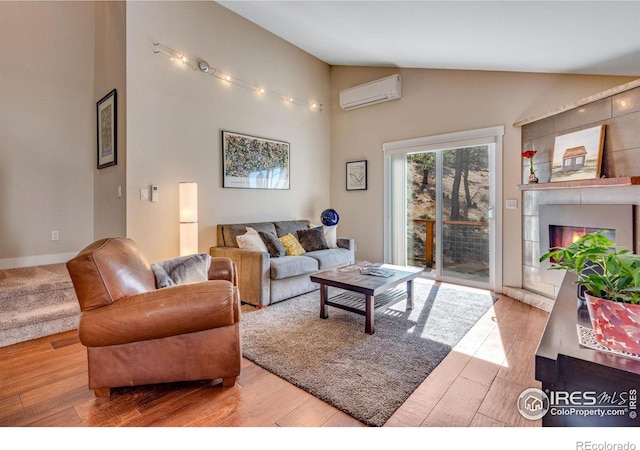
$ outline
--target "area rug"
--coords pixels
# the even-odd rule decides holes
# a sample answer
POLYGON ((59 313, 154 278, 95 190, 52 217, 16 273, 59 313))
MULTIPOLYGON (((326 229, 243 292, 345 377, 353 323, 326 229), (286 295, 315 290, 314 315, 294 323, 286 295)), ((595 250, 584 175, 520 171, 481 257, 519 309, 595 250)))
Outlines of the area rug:
POLYGON ((364 316, 330 307, 328 320, 319 318, 319 290, 243 314, 242 333, 244 357, 337 408, 369 426, 382 426, 420 384, 492 305, 495 299, 488 291, 459 288, 452 285, 435 285, 432 281, 419 279, 414 282, 414 310, 405 312, 405 301, 375 315, 375 332, 372 336, 364 333, 364 316))

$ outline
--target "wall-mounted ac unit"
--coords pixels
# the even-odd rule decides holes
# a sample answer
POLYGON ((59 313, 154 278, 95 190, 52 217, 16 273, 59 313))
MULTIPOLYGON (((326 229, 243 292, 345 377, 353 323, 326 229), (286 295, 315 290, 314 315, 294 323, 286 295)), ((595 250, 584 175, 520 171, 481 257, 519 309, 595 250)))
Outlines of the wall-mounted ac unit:
POLYGON ((340 91, 340 106, 345 110, 349 110, 401 98, 401 76, 398 74, 387 77, 364 84, 340 91))

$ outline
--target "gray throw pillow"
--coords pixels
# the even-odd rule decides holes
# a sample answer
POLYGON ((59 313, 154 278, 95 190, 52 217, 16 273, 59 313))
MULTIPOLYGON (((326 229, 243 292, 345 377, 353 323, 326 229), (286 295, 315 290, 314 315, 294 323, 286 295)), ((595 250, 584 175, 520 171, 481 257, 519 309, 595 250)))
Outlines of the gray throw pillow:
POLYGON ((166 287, 189 283, 203 282, 208 280, 208 273, 211 263, 211 256, 207 254, 195 254, 150 264, 156 279, 156 286, 158 289, 166 287))
POLYGON ((274 234, 261 231, 259 231, 259 234, 266 246, 271 257, 283 257, 287 255, 286 249, 280 241, 274 234))
POLYGON ((325 249, 328 249, 329 247, 325 237, 323 227, 318 227, 309 229, 297 231, 298 239, 303 248, 308 252, 325 249))

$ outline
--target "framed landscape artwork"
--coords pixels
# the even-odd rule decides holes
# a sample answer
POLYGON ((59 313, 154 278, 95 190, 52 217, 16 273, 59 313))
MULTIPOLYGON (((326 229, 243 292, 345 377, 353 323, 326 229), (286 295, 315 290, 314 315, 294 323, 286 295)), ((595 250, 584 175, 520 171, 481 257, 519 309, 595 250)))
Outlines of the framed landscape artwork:
POLYGON ((362 161, 355 161, 346 163, 346 188, 348 191, 355 190, 367 190, 367 160, 362 161))
POLYGON ((117 96, 116 89, 114 89, 97 102, 97 168, 100 169, 117 164, 117 96))
POLYGON ((604 124, 594 127, 555 137, 555 143, 554 147, 550 181, 552 182, 591 179, 595 179, 600 177, 604 136, 604 124))
POLYGON ((226 131, 222 131, 223 177, 223 188, 273 189, 290 189, 290 144, 286 142, 252 136, 226 131))

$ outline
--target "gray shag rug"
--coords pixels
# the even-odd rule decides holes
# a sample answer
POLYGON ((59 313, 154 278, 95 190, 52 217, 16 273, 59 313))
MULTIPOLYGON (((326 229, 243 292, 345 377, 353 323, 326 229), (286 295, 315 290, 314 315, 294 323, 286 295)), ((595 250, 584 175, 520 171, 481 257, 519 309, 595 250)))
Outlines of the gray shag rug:
MULTIPOLYGON (((375 315, 375 332, 372 336, 364 333, 364 316, 329 307, 329 319, 319 319, 319 291, 306 294, 257 310, 244 310, 242 326, 243 351, 244 357, 370 426, 382 426, 492 305, 495 299, 488 291, 460 288, 450 285, 437 286, 432 281, 419 279, 414 282, 414 310, 405 312, 405 301, 375 315)), ((330 295, 337 293, 331 287, 330 295)))

